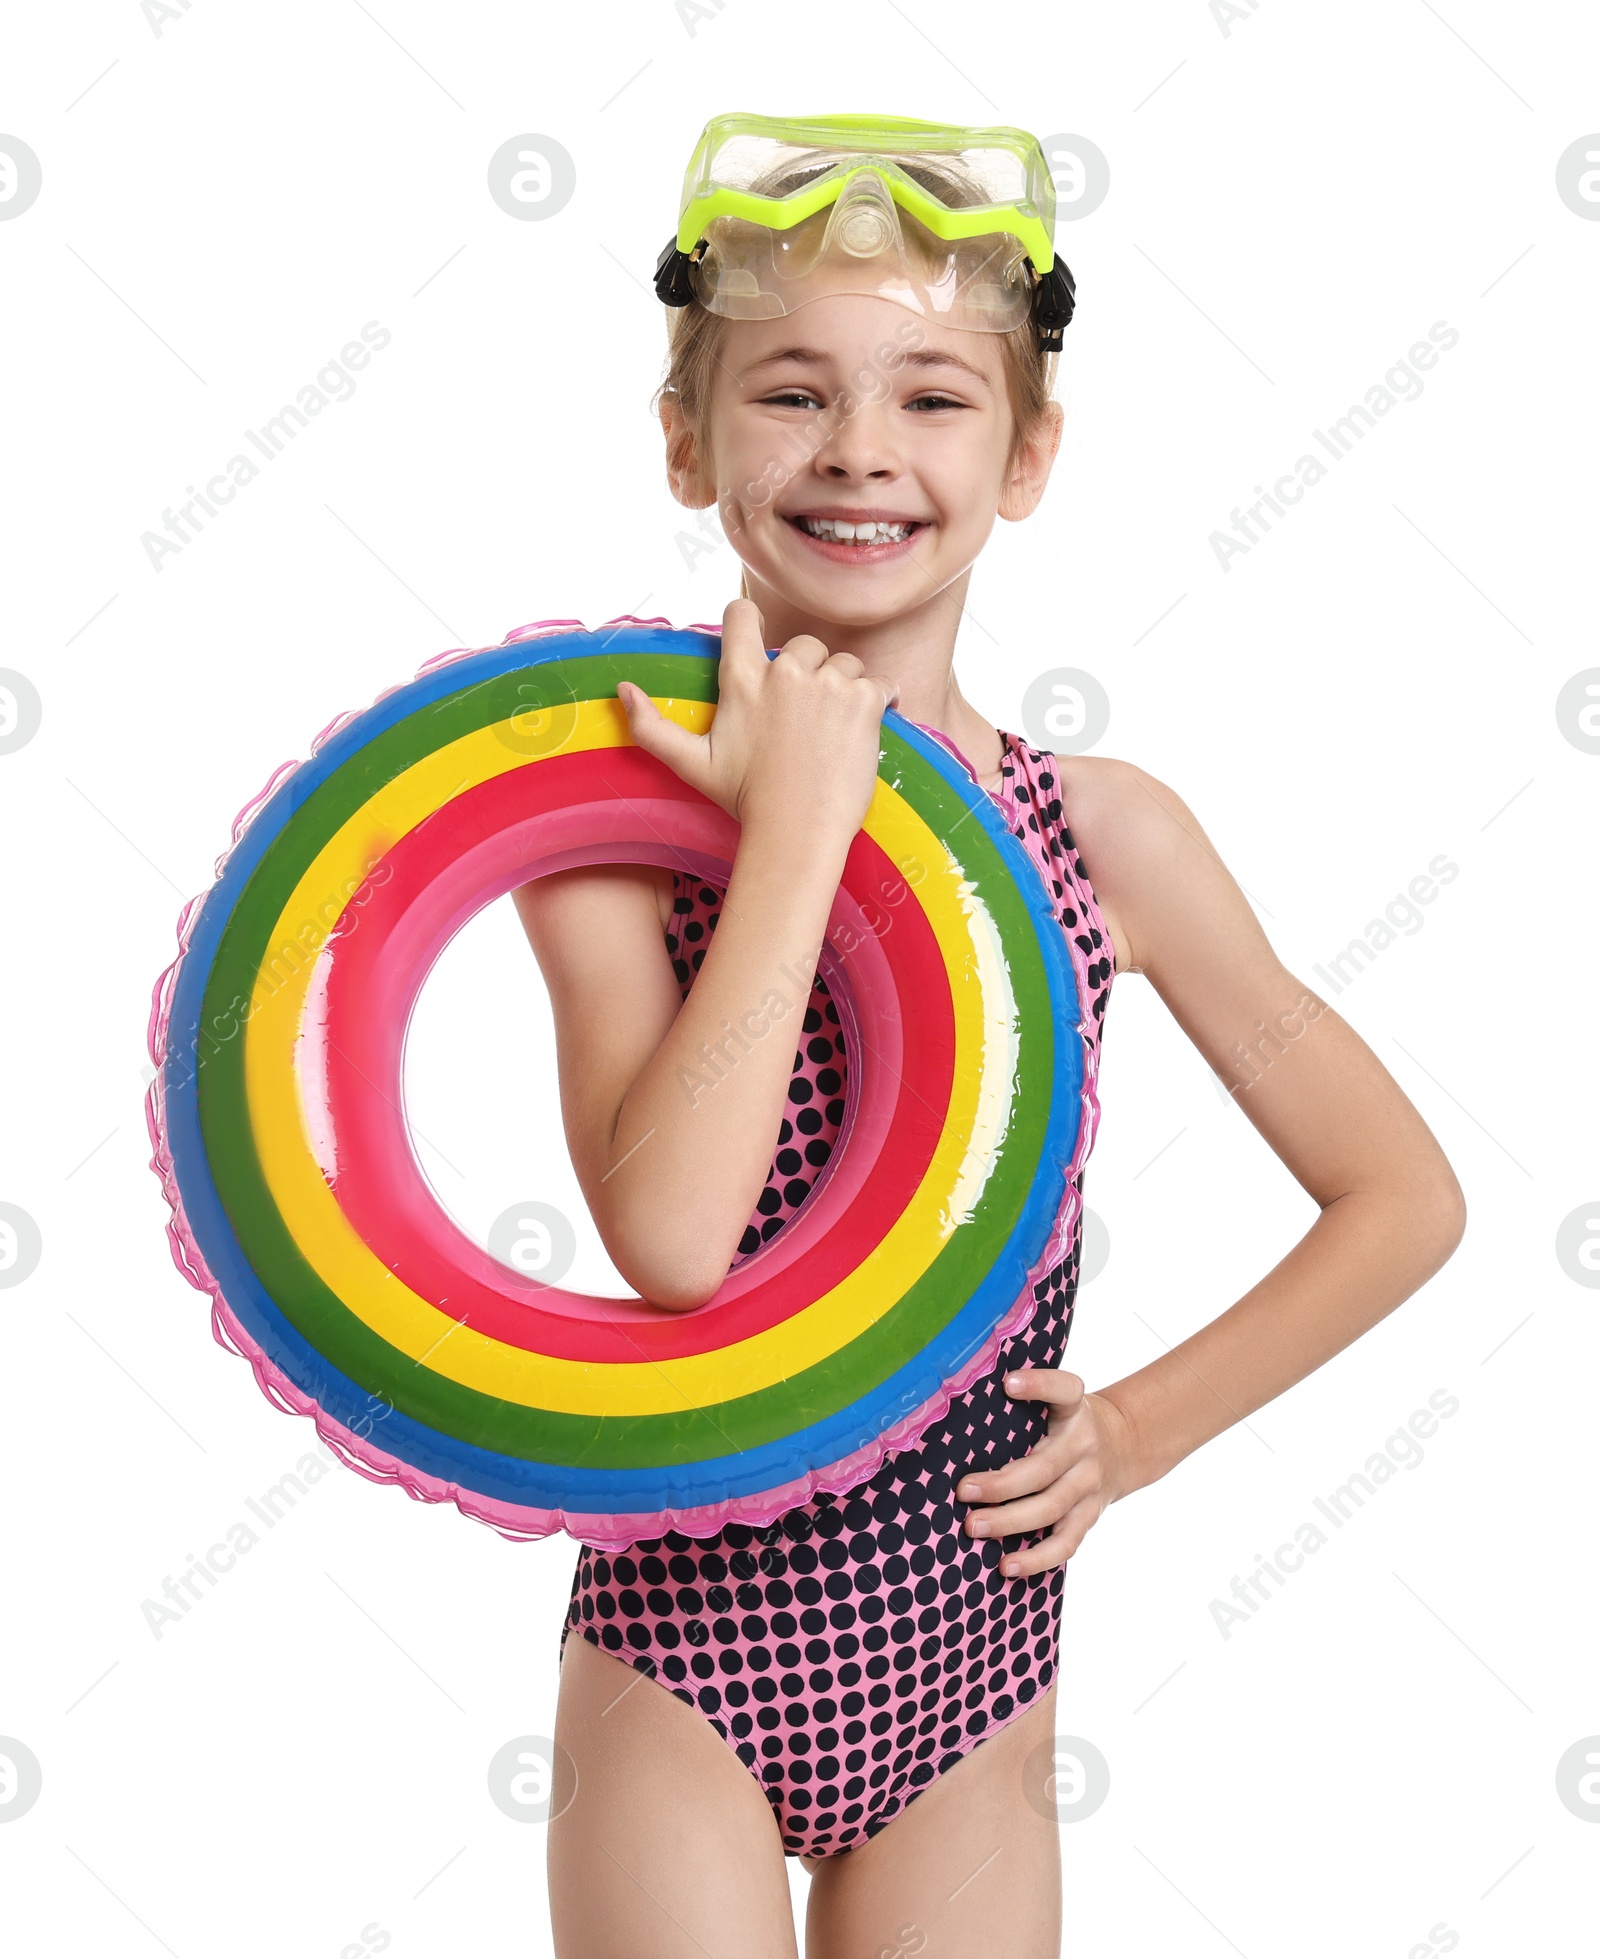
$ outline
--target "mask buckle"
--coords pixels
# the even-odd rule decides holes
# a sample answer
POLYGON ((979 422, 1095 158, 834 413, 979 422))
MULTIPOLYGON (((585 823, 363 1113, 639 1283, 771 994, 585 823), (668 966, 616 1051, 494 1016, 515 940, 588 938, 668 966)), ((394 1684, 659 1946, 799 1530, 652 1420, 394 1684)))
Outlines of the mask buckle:
POLYGON ((692 253, 685 254, 679 250, 674 237, 669 239, 659 256, 655 268, 654 285, 658 299, 669 308, 680 308, 693 302, 694 296, 691 281, 691 268, 705 249, 706 239, 699 240, 692 253))

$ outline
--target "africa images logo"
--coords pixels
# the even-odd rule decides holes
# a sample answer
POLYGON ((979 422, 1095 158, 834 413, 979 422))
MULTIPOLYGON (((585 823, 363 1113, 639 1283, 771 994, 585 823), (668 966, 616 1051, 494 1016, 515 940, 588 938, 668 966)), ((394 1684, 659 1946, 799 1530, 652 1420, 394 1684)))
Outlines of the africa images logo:
MULTIPOLYGON (((1344 460, 1379 421, 1401 403, 1418 399, 1426 388, 1419 372, 1436 367, 1441 353, 1451 351, 1460 341, 1459 331, 1441 320, 1429 327, 1427 339, 1416 342, 1365 393, 1363 402, 1353 403, 1325 429, 1312 430, 1313 441, 1336 463, 1344 460)), ((1276 480, 1270 493, 1259 483, 1253 487, 1257 502, 1230 512, 1231 533, 1214 530, 1208 539, 1220 569, 1225 573, 1232 569, 1232 560, 1262 543, 1273 527, 1271 514, 1281 518, 1330 475, 1329 465, 1307 451, 1296 459, 1290 470, 1276 480)))
POLYGON ((165 558, 176 555, 198 539, 207 518, 215 519, 243 488, 250 486, 310 422, 332 403, 348 401, 358 389, 353 375, 392 342, 391 331, 374 320, 360 328, 360 338, 346 343, 297 394, 294 402, 287 402, 258 429, 245 429, 245 440, 264 461, 258 462, 242 452, 235 453, 206 483, 204 493, 192 483, 186 486, 187 501, 161 512, 164 533, 146 530, 140 540, 153 571, 162 572, 165 558))

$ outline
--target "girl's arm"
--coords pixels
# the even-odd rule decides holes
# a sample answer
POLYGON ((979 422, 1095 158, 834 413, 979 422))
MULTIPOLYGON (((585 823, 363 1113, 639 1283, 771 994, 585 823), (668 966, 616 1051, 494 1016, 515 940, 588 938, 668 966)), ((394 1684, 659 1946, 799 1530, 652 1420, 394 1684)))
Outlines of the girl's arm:
POLYGON ((1439 1145, 1410 1101, 1349 1024, 1279 962, 1246 900, 1188 807, 1169 787, 1130 764, 1105 760, 1085 769, 1069 760, 1071 827, 1110 926, 1114 919, 1131 969, 1143 972, 1248 1118, 1321 1210, 1305 1237, 1241 1299, 1166 1355, 1096 1394, 1121 1419, 1115 1497, 1156 1480, 1196 1448, 1291 1387, 1386 1316, 1445 1263, 1462 1238, 1466 1214, 1462 1190, 1439 1145))
POLYGON ((737 819, 741 829, 719 922, 685 1002, 663 942, 671 874, 640 866, 611 865, 553 873, 517 890, 516 902, 549 991, 556 1034, 563 1117, 571 1160, 596 1228, 620 1273, 648 1302, 682 1311, 703 1304, 721 1287, 759 1197, 777 1145, 816 961, 848 851, 875 791, 882 715, 898 689, 865 675, 860 660, 801 635, 769 662, 758 608, 741 599, 725 610, 717 712, 708 735, 696 736, 663 716, 631 682, 623 701, 634 741, 737 819))
POLYGON ((519 888, 514 897, 549 991, 556 1033, 563 1118, 572 1164, 598 1232, 622 1276, 649 1302, 679 1310, 701 1305, 720 1287, 756 1205, 777 1145, 801 1025, 829 910, 842 877, 848 838, 825 844, 791 828, 779 834, 748 827, 742 832, 718 926, 685 1002, 663 940, 671 896, 671 873, 621 864, 560 872, 519 888))

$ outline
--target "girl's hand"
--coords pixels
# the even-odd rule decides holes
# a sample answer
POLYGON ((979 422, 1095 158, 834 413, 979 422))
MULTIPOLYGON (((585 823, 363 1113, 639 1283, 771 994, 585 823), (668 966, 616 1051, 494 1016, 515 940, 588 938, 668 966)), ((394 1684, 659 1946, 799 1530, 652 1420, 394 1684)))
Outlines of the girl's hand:
POLYGON ((1044 1542, 1005 1556, 999 1568, 1004 1576, 1028 1576, 1068 1560, 1107 1506, 1125 1492, 1133 1444, 1125 1419, 1105 1397, 1086 1392, 1079 1376, 1059 1370, 1032 1368, 1005 1376, 1005 1389, 1018 1398, 1037 1399, 1051 1404, 1046 1435, 1029 1454, 997 1470, 970 1473, 958 1479, 957 1500, 995 1506, 970 1511, 965 1526, 972 1537, 999 1537, 1052 1528, 1044 1542))
POLYGON ((847 652, 831 653, 815 636, 796 636, 770 661, 766 655, 763 619, 754 601, 740 599, 725 608, 717 710, 709 732, 697 736, 662 715, 642 689, 627 681, 617 685, 633 740, 742 824, 765 822, 849 842, 863 822, 876 787, 882 714, 900 698, 898 685, 867 675, 860 659, 847 652))

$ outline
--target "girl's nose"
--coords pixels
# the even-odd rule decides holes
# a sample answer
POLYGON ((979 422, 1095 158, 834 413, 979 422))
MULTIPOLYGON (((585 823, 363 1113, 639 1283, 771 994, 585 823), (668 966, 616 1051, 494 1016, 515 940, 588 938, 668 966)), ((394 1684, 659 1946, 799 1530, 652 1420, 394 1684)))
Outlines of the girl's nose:
POLYGON ((894 429, 884 404, 844 397, 834 403, 827 432, 814 458, 816 469, 834 476, 858 480, 899 474, 900 464, 894 429))

